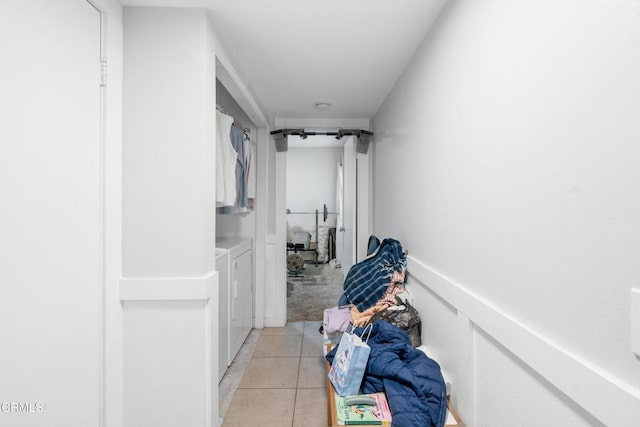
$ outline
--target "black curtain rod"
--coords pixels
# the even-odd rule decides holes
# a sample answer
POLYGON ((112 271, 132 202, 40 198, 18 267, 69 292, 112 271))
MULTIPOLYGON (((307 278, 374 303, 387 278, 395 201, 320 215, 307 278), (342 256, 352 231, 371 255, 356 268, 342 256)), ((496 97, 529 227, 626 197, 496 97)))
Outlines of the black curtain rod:
POLYGON ((355 135, 359 136, 362 134, 369 135, 373 135, 373 133, 369 131, 360 129, 340 129, 336 132, 326 132, 306 131, 303 129, 280 129, 271 132, 270 134, 273 135, 282 134, 282 136, 295 135, 300 136, 304 139, 308 136, 321 135, 332 136, 336 136, 339 140, 342 136, 355 135))

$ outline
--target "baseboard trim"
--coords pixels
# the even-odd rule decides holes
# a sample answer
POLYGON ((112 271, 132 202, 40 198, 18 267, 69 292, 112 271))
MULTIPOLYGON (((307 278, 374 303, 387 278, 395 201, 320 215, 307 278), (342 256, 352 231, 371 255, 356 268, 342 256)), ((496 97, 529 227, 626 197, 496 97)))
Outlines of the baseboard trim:
POLYGON ((583 408, 606 425, 634 425, 640 417, 640 391, 617 377, 555 343, 546 337, 520 322, 462 286, 456 283, 412 256, 408 256, 408 269, 410 276, 419 284, 437 295, 466 317, 476 326, 483 330, 512 353, 583 408))

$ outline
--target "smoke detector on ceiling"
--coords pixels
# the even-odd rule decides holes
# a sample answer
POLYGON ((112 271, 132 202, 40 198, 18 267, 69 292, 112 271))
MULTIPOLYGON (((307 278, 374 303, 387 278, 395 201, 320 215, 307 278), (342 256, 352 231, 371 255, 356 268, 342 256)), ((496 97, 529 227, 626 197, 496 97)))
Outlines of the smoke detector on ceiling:
POLYGON ((315 104, 314 102, 314 106, 317 110, 324 111, 329 110, 332 106, 332 104, 327 102, 316 102, 315 104))

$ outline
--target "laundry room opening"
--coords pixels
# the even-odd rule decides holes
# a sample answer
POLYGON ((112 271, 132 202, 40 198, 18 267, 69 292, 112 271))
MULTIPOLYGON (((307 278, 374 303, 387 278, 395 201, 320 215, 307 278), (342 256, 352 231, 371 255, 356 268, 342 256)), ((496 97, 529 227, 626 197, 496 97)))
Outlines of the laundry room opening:
POLYGON ((342 266, 342 259, 344 238, 341 230, 343 217, 343 190, 342 167, 344 148, 344 141, 328 135, 313 135, 306 137, 290 135, 288 141, 286 177, 286 201, 287 301, 287 321, 317 321, 322 320, 324 309, 335 306, 341 294, 344 277, 342 266))

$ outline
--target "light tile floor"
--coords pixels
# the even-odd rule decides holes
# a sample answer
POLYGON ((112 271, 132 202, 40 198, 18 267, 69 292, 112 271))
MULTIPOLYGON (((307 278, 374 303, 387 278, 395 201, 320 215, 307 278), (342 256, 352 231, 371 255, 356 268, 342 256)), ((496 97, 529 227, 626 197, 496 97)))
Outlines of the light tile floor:
POLYGON ((220 408, 221 426, 226 427, 245 426, 280 427, 304 427, 327 426, 326 369, 322 353, 323 336, 318 331, 321 321, 314 322, 298 322, 288 323, 284 328, 265 328, 261 330, 253 330, 220 384, 220 408))

